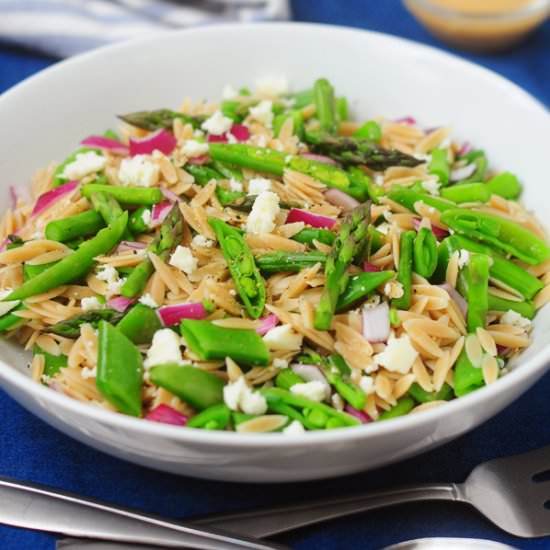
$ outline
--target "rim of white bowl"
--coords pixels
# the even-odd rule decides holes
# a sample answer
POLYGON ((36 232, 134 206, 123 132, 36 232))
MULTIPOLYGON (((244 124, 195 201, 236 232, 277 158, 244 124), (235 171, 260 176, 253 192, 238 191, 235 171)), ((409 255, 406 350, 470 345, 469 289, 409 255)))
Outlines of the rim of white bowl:
MULTIPOLYGON (((483 387, 465 396, 453 400, 440 407, 386 421, 335 430, 309 431, 299 436, 288 436, 278 433, 244 433, 190 429, 149 421, 105 410, 76 400, 35 382, 0 358, 0 380, 5 380, 24 392, 33 394, 59 408, 102 421, 115 427, 157 437, 165 437, 183 442, 193 442, 224 446, 271 447, 315 446, 320 443, 340 442, 369 438, 416 428, 451 415, 456 415, 481 401, 489 400, 498 393, 539 371, 541 377, 550 361, 550 343, 531 358, 489 386, 483 387)), ((530 109, 534 109, 547 119, 550 128, 550 114, 543 104, 519 86, 491 70, 439 49, 402 38, 378 32, 333 25, 309 23, 273 22, 265 23, 216 24, 203 27, 165 32, 116 44, 104 46, 57 63, 20 82, 0 96, 0 106, 5 99, 17 94, 18 90, 87 60, 153 42, 171 41, 180 36, 220 32, 241 34, 245 32, 322 32, 324 39, 328 41, 327 33, 353 34, 402 47, 418 49, 427 54, 500 86, 506 91, 513 94, 530 109)))

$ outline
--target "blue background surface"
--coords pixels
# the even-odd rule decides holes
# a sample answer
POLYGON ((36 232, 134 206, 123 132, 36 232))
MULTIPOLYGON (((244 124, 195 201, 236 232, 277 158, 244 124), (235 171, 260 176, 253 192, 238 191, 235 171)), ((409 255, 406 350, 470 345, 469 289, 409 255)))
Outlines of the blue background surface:
MULTIPOLYGON (((472 432, 434 451, 390 467, 341 479, 300 484, 258 485, 242 485, 200 481, 161 473, 126 463, 90 449, 62 435, 31 415, 0 391, 0 474, 43 483, 98 498, 168 516, 181 517, 282 502, 298 498, 341 494, 394 484, 421 481, 461 481, 476 464, 487 459, 525 451, 550 443, 549 415, 550 373, 537 385, 498 416, 472 432)), ((408 539, 429 536, 448 536, 481 537, 502 541, 523 549, 550 549, 550 537, 528 541, 506 536, 467 506, 437 503, 408 505, 335 521, 279 537, 280 541, 298 549, 378 549, 385 545, 408 539)), ((447 49, 432 37, 410 17, 397 0, 292 0, 295 20, 340 24, 391 33, 447 49)), ((550 24, 546 23, 523 45, 504 55, 460 55, 493 69, 522 86, 546 104, 550 105, 550 56, 550 24)), ((13 49, 0 43, 0 93, 26 77, 55 62, 36 53, 13 49)), ((0 527, 0 549, 52 550, 53 538, 47 535, 0 527)), ((526 129, 518 129, 518 147, 520 134, 526 129)), ((321 57, 319 72, 323 73, 321 57)))

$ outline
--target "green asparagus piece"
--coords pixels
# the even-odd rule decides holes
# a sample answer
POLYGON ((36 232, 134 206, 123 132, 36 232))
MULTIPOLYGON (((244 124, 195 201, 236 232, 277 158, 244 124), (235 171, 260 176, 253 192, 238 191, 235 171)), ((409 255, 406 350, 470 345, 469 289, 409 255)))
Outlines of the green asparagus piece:
POLYGON ((220 185, 216 186, 215 193, 218 200, 222 206, 244 211, 249 212, 252 210, 253 204, 256 196, 247 196, 245 192, 239 191, 235 191, 225 188, 220 185))
POLYGON ((186 425, 186 427, 210 430, 222 430, 226 428, 231 419, 231 411, 224 403, 213 405, 203 410, 199 413, 190 418, 186 425))
POLYGON ((416 233, 413 231, 404 231, 400 237, 400 250, 397 281, 401 283, 403 289, 403 293, 402 297, 392 299, 392 305, 398 309, 408 310, 411 304, 412 294, 412 278, 413 256, 413 249, 416 233))
POLYGON ((336 237, 335 233, 329 230, 323 229, 310 228, 306 227, 299 232, 290 238, 296 241, 304 244, 313 245, 313 241, 317 241, 330 246, 333 244, 336 237))
POLYGON ((81 186, 81 194, 90 200, 93 193, 103 192, 113 197, 122 204, 139 206, 146 205, 153 205, 162 201, 164 197, 159 187, 152 187, 148 188, 144 187, 119 186, 97 183, 89 183, 81 186))
POLYGON ((135 112, 123 115, 118 115, 119 119, 132 126, 151 131, 161 129, 172 130, 175 119, 179 119, 185 124, 190 124, 195 128, 199 128, 206 117, 190 116, 167 109, 157 109, 159 110, 135 112))
POLYGON ((275 384, 276 386, 285 390, 290 390, 291 387, 297 384, 305 383, 305 380, 297 374, 290 368, 286 368, 279 371, 275 380, 275 384))
POLYGON ((406 415, 414 408, 415 403, 413 399, 409 396, 401 397, 397 402, 397 404, 390 409, 381 413, 378 419, 381 421, 406 415))
POLYGON ((217 218, 209 218, 209 223, 216 235, 235 285, 237 291, 249 315, 254 319, 259 318, 265 308, 266 296, 265 283, 256 265, 252 251, 239 231, 217 218))
POLYGON ((329 134, 335 134, 337 129, 335 107, 334 91, 332 85, 325 79, 320 79, 315 82, 313 90, 314 98, 314 103, 316 107, 316 115, 319 122, 319 128, 321 132, 325 132, 329 134))
POLYGON ((104 309, 88 311, 52 325, 47 331, 68 338, 77 338, 80 334, 80 329, 83 324, 89 324, 97 329, 101 321, 106 321, 114 325, 118 323, 123 318, 124 314, 109 308, 104 309))
POLYGON ((310 267, 318 263, 324 264, 328 256, 324 253, 315 251, 313 252, 292 252, 276 251, 276 252, 265 254, 256 258, 256 264, 263 273, 292 272, 298 272, 305 268, 310 267))
POLYGON ((67 242, 82 237, 87 237, 96 233, 105 226, 103 218, 94 210, 89 210, 69 217, 51 221, 46 225, 45 232, 45 237, 51 240, 61 242, 67 242))
POLYGON ((328 382, 334 387, 336 391, 342 398, 346 402, 356 409, 361 410, 365 407, 366 401, 366 395, 361 389, 348 381, 348 377, 343 375, 343 371, 350 371, 349 367, 341 355, 332 355, 328 357, 328 361, 322 361, 321 365, 328 382))
POLYGON ((409 393, 412 398, 416 401, 420 403, 427 403, 427 402, 444 400, 447 401, 453 398, 453 389, 449 385, 445 383, 439 391, 429 392, 425 391, 418 383, 413 383, 409 389, 409 393))
POLYGON ((382 137, 382 130, 380 126, 377 122, 373 120, 369 120, 353 133, 353 137, 366 139, 375 143, 379 143, 382 137))
POLYGON ((204 186, 212 180, 217 180, 224 179, 224 176, 219 172, 213 168, 208 166, 202 165, 195 165, 189 164, 185 167, 187 172, 191 174, 194 178, 195 182, 199 185, 204 186))
POLYGON ((447 159, 447 149, 442 149, 436 148, 431 151, 431 158, 430 162, 428 166, 428 172, 437 176, 440 182, 444 186, 449 183, 450 171, 450 167, 449 163, 447 159))
POLYGON ((348 120, 349 116, 349 110, 348 101, 346 97, 337 97, 334 102, 334 106, 336 117, 338 122, 348 120))
POLYGON ((129 217, 128 227, 131 232, 136 235, 152 231, 152 228, 145 222, 144 217, 151 219, 152 209, 149 207, 142 206, 131 213, 129 217))
POLYGON ((366 272, 351 276, 345 290, 339 297, 336 308, 337 313, 344 311, 355 305, 359 302, 367 298, 370 293, 376 288, 390 280, 396 273, 392 271, 382 271, 378 272, 366 272))
POLYGON ((348 268, 355 256, 362 251, 365 243, 370 222, 370 201, 352 210, 341 224, 340 230, 335 241, 330 254, 327 258, 325 265, 326 282, 315 317, 314 325, 317 330, 330 330, 333 315, 335 311, 339 297, 346 289, 349 279, 348 268))
MULTIPOLYGON (((96 212, 99 213, 107 225, 112 223, 124 212, 117 201, 112 195, 102 192, 90 194, 90 199, 96 212)), ((132 240, 132 236, 128 227, 127 227, 123 235, 123 240, 132 240)), ((130 227, 130 218, 128 224, 130 227)))

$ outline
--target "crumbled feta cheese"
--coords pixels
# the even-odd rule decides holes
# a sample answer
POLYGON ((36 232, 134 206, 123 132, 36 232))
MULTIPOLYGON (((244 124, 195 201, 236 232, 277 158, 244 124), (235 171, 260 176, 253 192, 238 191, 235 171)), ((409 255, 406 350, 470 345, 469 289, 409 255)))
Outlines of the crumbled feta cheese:
POLYGON ((280 213, 279 200, 279 195, 270 191, 264 191, 257 196, 247 220, 246 227, 247 232, 255 234, 270 233, 275 227, 275 217, 280 213))
POLYGON ((285 324, 274 327, 263 336, 263 340, 270 350, 279 351, 291 351, 300 349, 302 344, 303 336, 295 332, 289 324, 285 324))
POLYGON ((290 387, 290 393, 301 396, 305 398, 313 401, 320 402, 324 400, 325 396, 325 385, 321 382, 317 380, 308 382, 295 384, 290 387))
POLYGON ((93 151, 77 154, 74 161, 66 165, 62 174, 61 177, 71 180, 79 180, 88 175, 102 170, 106 164, 106 158, 102 155, 100 155, 93 151))
POLYGON ((459 268, 463 268, 469 263, 470 255, 469 251, 464 249, 459 250, 458 266, 459 268))
POLYGON ((421 184, 422 188, 426 190, 429 193, 434 196, 438 196, 439 195, 439 191, 440 185, 435 178, 431 179, 428 179, 421 182, 421 184))
POLYGON ((204 131, 199 129, 195 129, 193 132, 193 137, 196 138, 203 138, 205 134, 205 132, 204 131))
POLYGON ((275 358, 273 361, 272 366, 275 368, 283 369, 288 367, 288 361, 284 359, 280 358, 275 358))
POLYGON ((501 323, 518 327, 527 330, 531 327, 531 321, 515 311, 510 309, 505 313, 501 316, 500 321, 501 323))
POLYGON ((151 295, 151 294, 147 293, 145 294, 139 298, 139 303, 148 306, 152 308, 156 308, 159 307, 158 305, 151 295))
POLYGON ((379 186, 382 186, 384 183, 384 175, 382 174, 376 174, 374 177, 375 184, 379 186))
POLYGON ((255 82, 255 92, 257 95, 270 97, 282 95, 287 93, 289 88, 288 80, 283 76, 272 77, 274 76, 269 76, 267 77, 262 77, 255 82))
POLYGON ((169 264, 179 269, 188 275, 192 274, 196 270, 198 265, 198 261, 192 254, 190 248, 184 246, 178 245, 176 249, 170 258, 169 264))
POLYGON ((268 128, 272 127, 273 118, 272 105, 272 101, 268 100, 263 100, 256 106, 249 109, 250 118, 262 124, 268 128))
POLYGON ((362 376, 359 381, 359 386, 362 391, 367 395, 373 394, 375 390, 374 385, 374 381, 372 377, 370 376, 362 376))
POLYGON ((226 385, 223 390, 224 402, 230 409, 235 411, 240 410, 247 414, 264 414, 267 410, 267 403, 264 397, 258 392, 253 391, 247 384, 243 376, 240 376, 236 381, 226 385))
POLYGON ((229 131, 233 123, 231 119, 223 115, 221 111, 218 110, 202 123, 201 128, 210 134, 215 135, 220 135, 224 134, 229 131))
POLYGON ((222 93, 222 98, 225 100, 231 100, 238 96, 239 94, 237 90, 232 86, 228 84, 224 86, 222 93))
POLYGON ((180 338, 173 330, 166 328, 155 331, 152 342, 143 364, 146 369, 153 367, 153 366, 168 363, 183 364, 180 346, 180 338))
POLYGON ((238 141, 234 134, 230 132, 229 131, 226 135, 227 143, 230 144, 234 144, 238 143, 238 141))
POLYGON ((344 409, 345 404, 342 398, 339 394, 335 393, 334 393, 331 398, 331 402, 334 408, 341 411, 344 409))
POLYGON ((283 427, 282 433, 286 435, 292 435, 290 436, 300 435, 304 434, 306 430, 305 430, 303 426, 299 421, 295 420, 293 420, 289 425, 284 428, 283 427))
POLYGON ((80 372, 81 373, 81 377, 84 379, 96 378, 97 374, 97 367, 89 368, 91 367, 83 367, 80 372))
POLYGON ((126 280, 126 278, 120 278, 118 272, 113 266, 109 265, 102 265, 96 275, 99 280, 106 281, 107 285, 106 293, 109 297, 120 293, 120 289, 126 280))
POLYGON ((231 191, 238 192, 242 192, 243 190, 243 186, 241 182, 233 178, 232 177, 229 181, 229 186, 231 191))
POLYGON ((390 337, 384 351, 373 356, 374 361, 379 365, 384 367, 389 371, 404 374, 408 373, 417 357, 418 353, 412 345, 408 335, 404 335, 398 338, 390 337))
POLYGON ((99 310, 103 308, 104 306, 98 299, 95 295, 91 297, 86 297, 82 298, 81 303, 81 308, 85 311, 90 311, 99 310))
POLYGON ((0 300, 2 300, 8 296, 13 290, 12 288, 8 287, 0 289, 0 300))
POLYGON ((187 157, 191 157, 190 158, 204 155, 204 154, 208 153, 208 144, 204 143, 194 140, 187 140, 181 149, 181 153, 187 157))
POLYGON ((195 247, 211 248, 213 246, 214 242, 214 241, 211 240, 206 238, 202 235, 198 234, 193 237, 193 238, 191 242, 191 245, 195 247))
POLYGON ((270 191, 272 187, 270 179, 260 178, 253 178, 248 183, 248 195, 258 195, 263 192, 270 191))
POLYGON ((142 212, 141 218, 144 224, 148 227, 150 227, 151 223, 151 217, 152 215, 150 210, 146 209, 142 212))
POLYGON ((149 156, 145 155, 137 155, 131 158, 126 158, 121 161, 118 173, 118 177, 121 183, 126 186, 134 186, 149 187, 153 186, 158 182, 160 171, 159 165, 151 161, 149 156))

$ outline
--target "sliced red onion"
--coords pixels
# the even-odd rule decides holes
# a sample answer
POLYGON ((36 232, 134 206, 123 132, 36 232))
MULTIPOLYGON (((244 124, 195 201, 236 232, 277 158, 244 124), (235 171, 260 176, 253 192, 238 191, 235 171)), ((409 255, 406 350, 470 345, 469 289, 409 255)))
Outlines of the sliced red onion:
POLYGON ((57 187, 39 196, 32 211, 31 216, 34 216, 39 214, 46 209, 52 204, 60 199, 64 195, 73 191, 77 187, 79 183, 76 179, 63 185, 57 187))
POLYGON ((12 210, 15 210, 18 200, 18 195, 16 190, 14 186, 10 186, 9 189, 10 201, 10 205, 12 210))
POLYGON ((110 308, 122 313, 126 311, 130 305, 134 304, 134 300, 127 298, 123 296, 117 296, 112 298, 107 302, 107 306, 110 308))
MULTIPOLYGON (((439 226, 432 224, 431 225, 431 229, 436 239, 441 240, 449 236, 449 231, 439 226)), ((418 231, 418 228, 419 230, 421 224, 421 220, 415 218, 413 221, 414 228, 418 231)))
POLYGON ((390 335, 390 324, 389 307, 387 302, 382 302, 374 307, 362 307, 362 319, 363 323, 362 332, 365 339, 371 343, 383 342, 387 341, 390 335))
POLYGON ((322 383, 324 388, 325 394, 325 399, 329 399, 331 392, 331 388, 326 378, 320 370, 316 365, 307 365, 297 363, 289 365, 293 371, 307 382, 317 381, 322 383))
POLYGON ((229 132, 234 136, 237 141, 242 142, 247 141, 250 137, 250 133, 249 128, 241 124, 233 124, 229 132))
POLYGON ((345 411, 359 420, 362 424, 366 424, 372 422, 372 419, 365 413, 364 412, 357 409, 346 403, 345 407, 345 411))
POLYGON ((510 351, 510 347, 503 346, 498 344, 496 344, 497 351, 497 355, 500 356, 505 355, 510 351))
POLYGON ((172 326, 178 324, 183 319, 192 319, 199 320, 204 319, 209 315, 203 304, 199 302, 199 303, 174 304, 161 307, 157 310, 158 315, 163 325, 166 327, 172 326))
POLYGON ((407 125, 416 125, 417 123, 416 119, 414 117, 410 116, 406 116, 394 120, 395 123, 407 125))
POLYGON ((332 228, 336 223, 335 219, 311 213, 307 211, 294 208, 291 208, 288 214, 286 223, 303 222, 315 228, 332 228))
POLYGON ((87 146, 101 149, 106 150, 110 152, 118 154, 127 155, 129 151, 129 147, 125 145, 114 139, 102 136, 98 136, 92 135, 82 141, 81 140, 81 144, 87 146))
POLYGON ((465 155, 473 149, 472 144, 469 142, 467 141, 463 143, 459 151, 458 152, 458 156, 462 156, 465 155))
POLYGON ((302 153, 300 156, 309 160, 311 160, 326 164, 337 166, 339 166, 339 163, 333 159, 327 156, 311 153, 302 153))
POLYGON ((144 243, 143 243, 135 241, 121 241, 118 246, 116 250, 117 254, 118 253, 131 250, 142 250, 146 248, 148 246, 144 243))
POLYGON ((332 204, 340 207, 347 211, 351 210, 357 207, 360 203, 355 199, 346 193, 338 189, 333 188, 328 190, 324 194, 324 196, 328 202, 332 204))
POLYGON ((444 283, 437 286, 445 290, 449 295, 452 300, 454 300, 457 305, 465 318, 467 317, 468 306, 467 302, 457 290, 447 283, 444 283))
POLYGON ((171 155, 177 144, 177 140, 171 133, 164 129, 160 129, 143 138, 130 138, 129 145, 130 156, 135 156, 141 154, 152 154, 156 149, 166 155, 171 155))
POLYGON ((177 194, 170 190, 163 187, 160 187, 160 189, 164 197, 165 197, 170 201, 174 203, 175 202, 181 202, 182 200, 177 194))
POLYGON ((368 272, 380 272, 381 270, 379 267, 367 261, 364 261, 363 266, 363 271, 368 272))
POLYGON ((155 227, 159 226, 166 218, 173 207, 173 203, 168 200, 157 203, 153 207, 151 217, 151 222, 150 226, 155 227))
POLYGON ((279 324, 279 319, 273 314, 271 314, 261 319, 260 320, 260 325, 256 328, 256 332, 262 336, 264 336, 267 332, 279 324))
POLYGON ((210 134, 209 133, 207 140, 210 143, 227 143, 228 139, 225 134, 218 135, 210 134))
POLYGON ((197 165, 202 165, 207 163, 210 161, 210 157, 207 155, 202 155, 190 158, 187 162, 188 164, 197 165))
POLYGON ((188 417, 177 411, 168 405, 164 404, 160 404, 151 411, 145 416, 145 419, 156 422, 179 426, 183 426, 188 422, 188 417))
POLYGON ((462 167, 452 170, 450 176, 451 181, 455 182, 456 181, 460 181, 468 178, 475 172, 477 168, 475 164, 468 164, 462 167))

